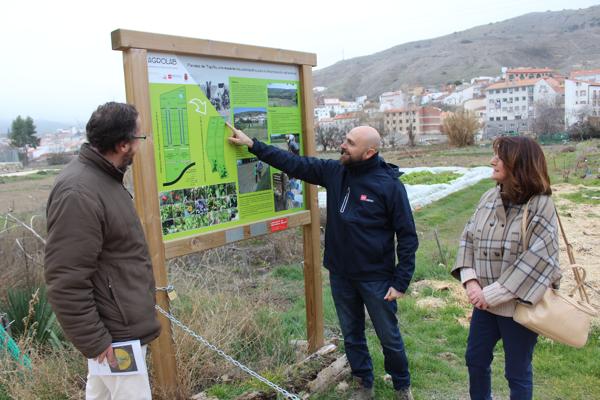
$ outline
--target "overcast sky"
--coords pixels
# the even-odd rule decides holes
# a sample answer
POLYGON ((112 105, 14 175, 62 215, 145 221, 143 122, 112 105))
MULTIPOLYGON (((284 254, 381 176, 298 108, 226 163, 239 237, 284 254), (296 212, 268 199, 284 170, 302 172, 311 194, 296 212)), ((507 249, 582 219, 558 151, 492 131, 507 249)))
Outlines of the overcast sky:
POLYGON ((0 119, 13 119, 18 115, 28 115, 36 119, 85 123, 97 105, 111 100, 125 101, 122 54, 111 49, 110 32, 119 28, 311 52, 317 53, 318 69, 344 59, 366 55, 403 43, 435 37, 536 11, 586 8, 600 2, 580 0, 498 0, 489 3, 478 0, 456 0, 412 1, 392 0, 348 1, 309 0, 291 1, 277 0, 183 1, 177 2, 145 0, 68 1, 64 0, 44 1, 21 0, 3 2, 0 23, 0 119))

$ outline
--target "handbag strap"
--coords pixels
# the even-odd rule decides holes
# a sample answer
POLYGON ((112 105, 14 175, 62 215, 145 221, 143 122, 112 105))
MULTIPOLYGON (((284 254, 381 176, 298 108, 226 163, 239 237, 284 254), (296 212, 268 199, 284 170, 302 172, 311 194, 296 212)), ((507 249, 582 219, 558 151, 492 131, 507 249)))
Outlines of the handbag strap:
MULTIPOLYGON (((586 271, 582 266, 576 265, 576 262, 572 246, 567 237, 561 220, 559 216, 558 211, 555 206, 555 212, 563 239, 566 246, 567 252, 576 283, 576 285, 568 295, 572 297, 577 290, 581 299, 591 305, 585 286, 586 271)), ((532 196, 525 205, 521 225, 521 235, 523 250, 527 249, 529 244, 526 235, 527 227, 528 223, 527 222, 529 211, 529 205, 533 196, 532 196)))

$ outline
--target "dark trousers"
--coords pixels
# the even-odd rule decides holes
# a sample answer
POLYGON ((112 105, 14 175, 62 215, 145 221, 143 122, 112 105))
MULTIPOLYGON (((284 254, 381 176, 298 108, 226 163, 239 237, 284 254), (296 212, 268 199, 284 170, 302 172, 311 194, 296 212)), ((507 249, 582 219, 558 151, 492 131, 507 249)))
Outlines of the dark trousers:
POLYGON ((390 282, 382 281, 364 282, 352 281, 336 275, 330 274, 330 281, 332 294, 344 339, 346 353, 353 375, 362 379, 362 385, 368 388, 372 387, 374 378, 371 358, 369 354, 365 332, 365 317, 364 308, 366 307, 382 347, 384 356, 384 366, 387 373, 391 375, 394 387, 397 390, 410 386, 410 376, 408 368, 408 362, 405 352, 403 340, 398 327, 398 322, 396 317, 397 307, 396 301, 388 302, 384 298, 390 286, 390 282))
POLYGON ((493 358, 493 350, 497 342, 502 338, 505 354, 505 377, 508 381, 511 400, 531 400, 533 393, 533 385, 532 358, 538 335, 517 323, 510 317, 504 317, 474 308, 471 322, 465 358, 469 373, 470 395, 472 400, 491 400, 491 365, 493 358))

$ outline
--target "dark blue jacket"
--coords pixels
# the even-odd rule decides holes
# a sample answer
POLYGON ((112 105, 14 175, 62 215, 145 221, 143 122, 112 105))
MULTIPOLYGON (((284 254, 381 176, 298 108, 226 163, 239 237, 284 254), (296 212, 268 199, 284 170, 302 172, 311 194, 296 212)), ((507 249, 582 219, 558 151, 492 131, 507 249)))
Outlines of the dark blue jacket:
POLYGON ((297 156, 273 146, 254 140, 253 148, 248 149, 260 159, 292 176, 327 188, 327 223, 325 237, 324 265, 331 273, 340 275, 352 280, 369 281, 389 280, 391 286, 403 293, 407 290, 415 268, 415 255, 418 245, 418 240, 411 210, 405 189, 399 179, 400 173, 397 167, 387 163, 377 155, 351 166, 344 166, 339 161, 297 156), (394 235, 397 235, 397 247, 398 265, 395 264, 394 243, 394 235))

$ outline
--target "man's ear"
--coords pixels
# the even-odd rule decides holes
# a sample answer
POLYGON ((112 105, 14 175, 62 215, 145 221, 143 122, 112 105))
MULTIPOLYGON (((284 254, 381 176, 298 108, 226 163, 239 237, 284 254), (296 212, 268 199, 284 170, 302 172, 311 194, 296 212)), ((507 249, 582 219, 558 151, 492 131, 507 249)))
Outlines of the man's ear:
POLYGON ((363 160, 366 160, 372 157, 372 156, 378 152, 375 150, 376 149, 370 148, 363 154, 363 160))
POLYGON ((129 151, 131 144, 131 142, 127 140, 121 140, 115 147, 115 152, 118 154, 126 153, 129 151))

